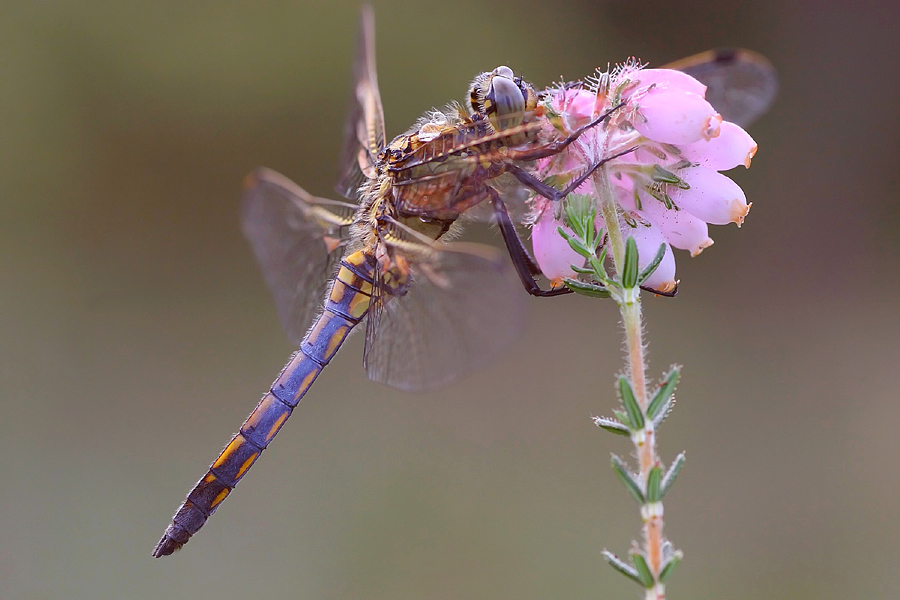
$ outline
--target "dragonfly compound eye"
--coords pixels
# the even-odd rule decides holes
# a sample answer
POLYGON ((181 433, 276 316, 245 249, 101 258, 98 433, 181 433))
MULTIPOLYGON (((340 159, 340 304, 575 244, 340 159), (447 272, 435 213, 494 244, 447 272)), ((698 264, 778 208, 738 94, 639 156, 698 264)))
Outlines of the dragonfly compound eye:
POLYGON ((500 67, 494 71, 489 88, 483 100, 484 111, 494 129, 499 131, 513 127, 522 123, 526 106, 526 98, 512 76, 512 71, 507 67, 500 67), (507 71, 510 76, 506 75, 507 71))

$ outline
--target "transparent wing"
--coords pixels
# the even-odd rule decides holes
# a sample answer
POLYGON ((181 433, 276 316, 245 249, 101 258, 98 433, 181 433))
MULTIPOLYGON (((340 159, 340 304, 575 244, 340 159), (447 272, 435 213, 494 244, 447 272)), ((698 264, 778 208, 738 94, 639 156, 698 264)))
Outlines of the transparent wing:
POLYGON ((358 187, 367 178, 373 178, 375 173, 374 168, 376 158, 384 145, 385 139, 383 110, 377 82, 375 62, 375 45, 374 16, 371 6, 363 5, 361 13, 356 52, 353 68, 353 86, 351 90, 348 114, 344 126, 344 150, 341 163, 341 173, 335 188, 344 197, 356 200, 358 187))
POLYGON ((323 300, 326 286, 342 254, 344 233, 357 206, 351 204, 314 197, 282 175, 267 169, 257 169, 246 178, 244 194, 242 221, 243 230, 262 269, 265 280, 274 296, 279 317, 290 340, 299 345, 323 300))
MULTIPOLYGON (((531 224, 533 209, 531 200, 533 195, 532 191, 517 180, 511 174, 507 173, 495 178, 488 184, 497 191, 506 206, 512 220, 517 224, 531 224)), ((463 212, 459 220, 464 223, 494 223, 494 210, 486 195, 485 200, 463 212)))
POLYGON ((718 49, 705 52, 685 58, 665 66, 686 72, 708 86, 706 99, 718 110, 724 119, 745 127, 754 121, 768 110, 774 101, 778 88, 777 76, 774 67, 766 58, 755 52, 742 49, 718 49))
POLYGON ((407 391, 428 390, 448 383, 493 359, 519 335, 524 319, 525 297, 507 259, 494 248, 473 244, 435 244, 435 250, 411 265, 411 285, 404 295, 391 296, 387 294, 376 296, 366 329, 365 368, 370 379, 407 391))

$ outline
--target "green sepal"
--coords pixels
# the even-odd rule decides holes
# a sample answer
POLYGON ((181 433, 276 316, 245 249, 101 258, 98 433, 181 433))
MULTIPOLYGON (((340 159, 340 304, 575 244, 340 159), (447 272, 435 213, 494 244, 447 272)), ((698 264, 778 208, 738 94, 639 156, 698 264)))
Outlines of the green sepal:
POLYGON ((664 168, 657 164, 654 164, 650 176, 653 182, 672 184, 681 189, 686 190, 691 188, 689 184, 672 172, 664 168))
POLYGON ((680 378, 680 366, 676 365, 671 368, 648 406, 647 414, 650 419, 654 421, 662 408, 672 396, 680 378))
POLYGON ((654 579, 644 556, 637 552, 632 552, 631 555, 632 561, 641 583, 646 588, 651 588, 654 584, 654 579))
POLYGON ((659 581, 662 583, 666 583, 668 579, 669 579, 681 562, 683 555, 681 551, 676 551, 662 569, 659 575, 659 581))
POLYGON ((626 241, 625 256, 623 271, 621 277, 622 286, 627 289, 636 287, 638 282, 638 249, 633 237, 629 237, 626 241))
POLYGON ((618 382, 618 388, 621 399, 629 418, 629 422, 635 430, 639 430, 643 428, 645 424, 644 417, 635 397, 629 381, 625 376, 620 376, 618 382))
POLYGON ((594 232, 595 211, 590 196, 583 194, 571 194, 567 199, 564 206, 566 215, 566 222, 575 234, 579 238, 588 242, 592 239, 594 232))
POLYGON ((562 238, 566 240, 570 247, 577 253, 585 258, 592 257, 593 253, 579 238, 578 233, 574 236, 568 234, 562 227, 558 227, 558 232, 562 238))
POLYGON ((644 504, 645 500, 639 485, 632 474, 628 470, 624 463, 617 455, 612 454, 611 463, 615 473, 623 483, 629 492, 639 504, 644 504))
POLYGON ((610 298, 610 292, 606 287, 569 278, 567 278, 562 281, 566 286, 574 292, 591 297, 606 298, 610 298))
POLYGON ((592 269, 580 267, 574 265, 570 265, 570 268, 575 272, 579 274, 592 275, 594 274, 594 270, 592 269))
POLYGON ((686 461, 686 456, 684 452, 678 454, 662 479, 660 483, 659 495, 661 500, 667 494, 684 465, 686 461))
POLYGON ((603 417, 594 417, 594 423, 605 430, 617 435, 630 436, 631 430, 624 424, 615 420, 603 417))
POLYGON ((643 584, 636 570, 632 567, 607 550, 605 550, 601 553, 608 564, 617 571, 642 586, 643 584))
POLYGON ((637 279, 639 285, 644 283, 655 271, 664 257, 666 252, 666 247, 667 245, 664 241, 660 246, 656 254, 649 264, 641 271, 637 279))
POLYGON ((647 489, 646 496, 648 502, 658 502, 661 498, 660 486, 661 476, 661 470, 659 465, 655 465, 650 471, 647 478, 647 489))
POLYGON ((592 269, 591 273, 595 274, 599 277, 606 277, 605 266, 603 262, 598 258, 592 257, 588 259, 588 263, 592 269))

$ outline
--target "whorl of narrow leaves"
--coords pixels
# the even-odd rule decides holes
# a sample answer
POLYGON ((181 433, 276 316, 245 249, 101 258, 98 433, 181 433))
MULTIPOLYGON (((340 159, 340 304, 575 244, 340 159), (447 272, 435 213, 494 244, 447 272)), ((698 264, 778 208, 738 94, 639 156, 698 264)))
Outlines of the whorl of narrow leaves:
POLYGON ((646 495, 647 501, 651 503, 658 502, 661 498, 661 492, 660 485, 662 476, 660 467, 656 464, 650 471, 647 478, 647 488, 646 495))
POLYGON ((591 297, 609 298, 611 294, 609 290, 605 287, 598 285, 573 279, 567 279, 563 281, 567 287, 573 291, 580 294, 591 297))
POLYGON ((610 432, 618 435, 629 436, 631 431, 627 426, 620 422, 615 420, 603 417, 595 417, 594 421, 596 425, 610 432))
POLYGON ((604 558, 610 566, 636 583, 643 585, 642 581, 634 567, 629 565, 607 550, 602 552, 604 558))
POLYGON ((625 256, 623 271, 621 275, 621 283, 624 289, 635 288, 638 284, 638 252, 637 245, 633 237, 629 237, 626 241, 625 256))
POLYGON ((681 562, 683 555, 681 551, 676 551, 662 569, 659 575, 659 582, 666 583, 681 562))
POLYGON ((665 377, 662 383, 648 406, 647 415, 651 420, 655 420, 660 411, 668 402, 671 399, 680 377, 680 366, 677 365, 672 367, 665 377))
POLYGON ((616 455, 612 454, 611 462, 615 473, 623 483, 628 491, 638 503, 643 504, 645 499, 639 483, 628 469, 624 462, 616 455))
POLYGON ((638 404, 628 379, 624 376, 620 376, 618 382, 618 388, 621 399, 628 416, 628 421, 634 430, 639 430, 643 428, 645 423, 643 414, 638 404))
POLYGON ((632 552, 631 555, 634 566, 640 580, 641 585, 649 589, 654 585, 654 578, 644 556, 638 552, 632 552))
POLYGON ((669 490, 686 462, 686 457, 684 452, 681 452, 675 459, 660 483, 660 498, 664 497, 669 490))

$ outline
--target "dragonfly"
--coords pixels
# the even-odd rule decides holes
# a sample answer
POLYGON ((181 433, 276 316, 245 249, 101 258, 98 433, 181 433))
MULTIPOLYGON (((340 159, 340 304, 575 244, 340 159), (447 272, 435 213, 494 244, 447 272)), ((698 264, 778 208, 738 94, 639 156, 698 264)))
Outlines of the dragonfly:
MULTIPOLYGON (((514 340, 524 319, 524 296, 517 287, 539 298, 569 292, 567 288, 542 289, 537 280, 540 272, 516 229, 515 204, 522 198, 521 189, 559 202, 611 156, 593 166, 560 191, 538 179, 528 166, 538 159, 560 153, 588 128, 599 125, 610 113, 603 114, 566 137, 548 137, 547 121, 540 108, 540 93, 505 66, 478 75, 470 86, 465 108, 458 104, 426 114, 407 131, 387 144, 374 58, 374 19, 370 8, 362 8, 350 108, 344 131, 343 169, 335 189, 354 203, 314 196, 285 177, 268 169, 257 169, 245 180, 242 226, 275 299, 279 317, 290 339, 300 346, 236 434, 183 501, 152 554, 159 558, 180 549, 207 521, 268 446, 355 326, 365 323, 364 365, 369 379, 403 390, 422 391, 445 385, 495 357, 514 340), (444 240, 455 236, 461 218, 486 205, 499 227, 510 258, 491 246, 444 240)), ((685 70, 702 68, 712 60, 687 63, 685 70)))

